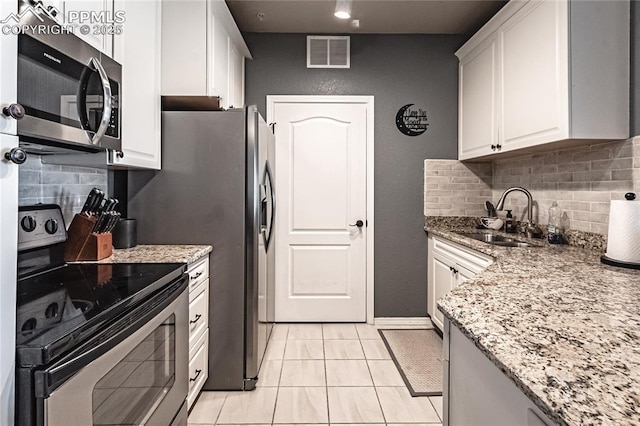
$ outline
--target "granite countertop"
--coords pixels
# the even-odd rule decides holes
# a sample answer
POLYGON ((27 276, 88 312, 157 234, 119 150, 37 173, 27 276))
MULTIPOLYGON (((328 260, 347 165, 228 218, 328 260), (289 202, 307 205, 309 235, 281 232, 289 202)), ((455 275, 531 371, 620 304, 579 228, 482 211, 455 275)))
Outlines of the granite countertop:
POLYGON ((439 309, 459 329, 551 419, 561 424, 611 424, 640 425, 640 271, 606 266, 600 262, 600 252, 569 246, 555 246, 539 241, 540 247, 522 248, 497 247, 459 235, 453 231, 470 232, 477 231, 468 224, 445 221, 427 221, 426 231, 494 257, 496 262, 473 279, 454 289, 438 302, 439 309))
POLYGON ((189 264, 199 259, 212 251, 212 246, 206 245, 138 245, 128 249, 114 249, 113 254, 109 257, 93 263, 107 264, 120 263, 184 263, 189 264))

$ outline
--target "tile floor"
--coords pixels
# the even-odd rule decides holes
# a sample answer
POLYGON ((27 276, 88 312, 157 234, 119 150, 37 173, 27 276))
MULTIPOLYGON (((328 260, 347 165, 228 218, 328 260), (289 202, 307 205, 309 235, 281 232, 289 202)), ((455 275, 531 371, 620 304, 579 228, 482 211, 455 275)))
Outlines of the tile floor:
POLYGON ((376 328, 366 324, 276 324, 263 363, 257 389, 251 392, 202 392, 189 416, 189 425, 251 425, 353 424, 386 424, 390 426, 401 424, 420 424, 441 425, 442 397, 411 397, 402 380, 376 328))

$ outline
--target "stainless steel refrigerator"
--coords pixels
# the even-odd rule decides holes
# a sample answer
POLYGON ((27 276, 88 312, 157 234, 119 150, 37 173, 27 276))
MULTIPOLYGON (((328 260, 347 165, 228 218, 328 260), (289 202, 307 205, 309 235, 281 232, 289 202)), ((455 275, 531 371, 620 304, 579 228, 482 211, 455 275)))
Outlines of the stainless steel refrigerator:
POLYGON ((272 329, 274 310, 274 223, 275 205, 274 180, 274 136, 255 106, 225 111, 166 111, 162 113, 162 170, 158 172, 134 171, 129 173, 128 182, 129 197, 128 216, 137 219, 138 244, 208 244, 214 246, 210 261, 209 376, 204 386, 204 390, 252 390, 259 378, 259 370, 272 329))

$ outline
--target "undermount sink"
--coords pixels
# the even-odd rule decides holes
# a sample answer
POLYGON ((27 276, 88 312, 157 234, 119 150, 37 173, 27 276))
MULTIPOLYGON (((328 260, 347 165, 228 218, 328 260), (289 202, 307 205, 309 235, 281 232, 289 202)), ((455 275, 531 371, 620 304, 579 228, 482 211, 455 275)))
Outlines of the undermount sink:
POLYGON ((460 235, 490 244, 498 246, 513 247, 536 247, 534 245, 508 237, 501 235, 484 232, 472 232, 470 233, 458 232, 459 236, 460 235))

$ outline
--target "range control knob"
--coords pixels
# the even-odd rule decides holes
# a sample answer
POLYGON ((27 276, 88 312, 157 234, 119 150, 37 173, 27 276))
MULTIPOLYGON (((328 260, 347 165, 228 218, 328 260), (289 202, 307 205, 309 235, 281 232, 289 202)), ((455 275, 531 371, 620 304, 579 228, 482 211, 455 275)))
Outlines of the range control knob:
POLYGON ((54 219, 50 219, 45 222, 45 229, 48 234, 55 234, 58 230, 58 222, 54 219))
POLYGON ((21 221, 21 225, 22 229, 26 232, 32 232, 36 227, 36 219, 31 216, 24 216, 21 221))

